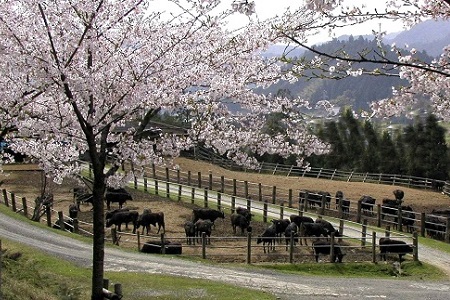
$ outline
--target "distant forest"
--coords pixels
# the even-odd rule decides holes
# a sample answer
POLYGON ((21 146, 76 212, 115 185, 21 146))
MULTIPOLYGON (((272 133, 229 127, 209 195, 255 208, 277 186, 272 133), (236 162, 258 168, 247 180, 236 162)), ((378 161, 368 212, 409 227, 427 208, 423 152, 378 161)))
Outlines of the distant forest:
MULTIPOLYGON (((350 109, 343 112, 338 119, 326 122, 318 126, 315 130, 319 138, 330 145, 330 152, 323 155, 314 155, 306 159, 315 167, 321 167, 330 169, 349 170, 360 172, 395 174, 400 174, 442 180, 448 180, 449 154, 445 139, 446 129, 439 125, 437 118, 433 115, 415 119, 414 123, 391 131, 378 129, 376 123, 366 120, 360 120, 355 118, 350 109)), ((284 159, 275 155, 264 155, 258 159, 267 162, 289 164, 295 164, 295 157, 284 159)))

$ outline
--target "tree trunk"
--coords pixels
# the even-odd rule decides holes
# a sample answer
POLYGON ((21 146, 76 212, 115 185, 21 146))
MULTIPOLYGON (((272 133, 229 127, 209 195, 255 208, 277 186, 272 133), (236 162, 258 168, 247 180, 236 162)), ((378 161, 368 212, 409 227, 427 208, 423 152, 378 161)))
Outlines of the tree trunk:
POLYGON ((93 192, 93 234, 94 232, 93 241, 93 262, 92 285, 92 300, 103 300, 104 259, 104 247, 105 245, 104 240, 105 236, 104 211, 104 194, 106 187, 103 175, 94 177, 93 192))

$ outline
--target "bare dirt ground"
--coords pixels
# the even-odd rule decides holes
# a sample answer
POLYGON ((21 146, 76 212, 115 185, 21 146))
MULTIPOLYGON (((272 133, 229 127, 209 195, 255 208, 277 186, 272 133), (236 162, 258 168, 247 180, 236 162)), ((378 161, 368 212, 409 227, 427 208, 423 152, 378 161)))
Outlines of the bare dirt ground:
MULTIPOLYGON (((234 179, 286 188, 320 190, 328 191, 334 195, 335 191, 342 190, 346 197, 355 201, 362 195, 370 195, 378 199, 385 198, 393 198, 392 190, 400 188, 395 186, 364 183, 334 181, 321 179, 290 177, 229 171, 208 163, 181 158, 176 161, 182 171, 202 172, 206 174, 210 172, 215 176, 223 176, 227 178, 234 179)), ((183 254, 201 256, 201 250, 200 246, 192 247, 185 247, 183 223, 192 218, 192 204, 176 202, 150 194, 129 190, 133 197, 133 201, 126 202, 126 207, 136 210, 141 213, 144 209, 148 208, 155 212, 164 212, 166 224, 166 236, 174 242, 183 242, 183 254)), ((29 171, 31 166, 23 165, 5 166, 3 171, 0 175, 1 188, 14 193, 17 198, 27 197, 29 203, 34 204, 34 200, 40 193, 44 178, 40 171, 29 171)), ((218 219, 213 233, 214 237, 221 237, 221 248, 208 253, 209 258, 222 262, 245 261, 246 249, 246 242, 245 237, 233 233, 228 214, 224 220, 218 219)), ((400 187, 405 194, 405 204, 410 205, 418 212, 430 212, 434 209, 450 209, 450 197, 437 192, 400 187)), ((52 182, 48 183, 48 191, 54 194, 54 209, 68 215, 68 207, 73 201, 73 189, 75 182, 68 180, 60 185, 52 182)), ((277 251, 269 255, 263 253, 262 248, 256 248, 251 255, 254 262, 269 261, 287 261, 289 257, 285 251, 277 251)), ((295 261, 312 261, 312 253, 310 248, 296 248, 295 261)), ((81 222, 92 223, 91 205, 82 205, 79 217, 81 222)), ((136 237, 130 235, 125 235, 120 239, 121 246, 130 247, 137 247, 136 237)), ((370 254, 350 249, 347 251, 352 253, 352 261, 370 260, 370 254)), ((258 235, 263 231, 267 224, 252 221, 254 236, 258 235)), ((152 226, 152 237, 157 239, 156 230, 152 226)), ((143 237, 144 242, 151 237, 143 237)), ((109 228, 106 235, 110 237, 109 228)), ((125 231, 131 233, 131 228, 125 231)), ((213 238, 212 244, 216 243, 213 238)))

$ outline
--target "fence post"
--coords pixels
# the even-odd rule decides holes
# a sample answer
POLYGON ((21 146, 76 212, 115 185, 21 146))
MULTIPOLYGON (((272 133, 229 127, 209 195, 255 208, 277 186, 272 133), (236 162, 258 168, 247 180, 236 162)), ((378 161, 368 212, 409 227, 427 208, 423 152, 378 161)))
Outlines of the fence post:
POLYGON ((289 189, 288 192, 288 207, 291 208, 292 208, 293 191, 292 189, 291 189, 289 189))
POLYGON ((65 227, 64 216, 62 211, 58 211, 58 219, 59 225, 61 230, 65 231, 65 227))
POLYGON ((156 174, 156 167, 154 163, 152 163, 152 175, 154 179, 157 179, 156 174))
POLYGON ((235 211, 236 202, 236 198, 237 197, 233 196, 231 198, 231 213, 232 215, 235 211))
POLYGON ((202 258, 205 259, 206 259, 206 233, 204 232, 202 232, 202 258))
POLYGON ((244 181, 244 198, 248 199, 247 198, 249 197, 248 182, 249 181, 244 181))
POLYGON ((335 263, 335 259, 334 261, 335 255, 334 256, 335 250, 335 234, 336 233, 332 232, 330 238, 331 238, 330 241, 330 261, 331 263, 335 263))
POLYGON ((367 228, 367 223, 368 223, 367 219, 364 219, 363 221, 362 228, 362 232, 361 247, 364 247, 366 244, 367 228))
POLYGON ((247 199, 246 204, 246 208, 247 208, 249 212, 251 212, 252 200, 250 197, 248 198, 247 199))
MULTIPOLYGON (((344 233, 344 220, 342 219, 340 219, 339 224, 339 232, 342 237, 344 233)), ((338 240, 340 241, 343 239, 341 238, 338 240)))
POLYGON ((325 214, 325 210, 326 202, 327 199, 325 198, 328 197, 324 194, 322 195, 321 204, 321 209, 320 214, 323 215, 325 214))
POLYGON ((8 197, 6 189, 4 189, 2 190, 4 202, 7 207, 9 207, 9 204, 8 197))
POLYGON ((396 224, 398 228, 398 229, 401 233, 403 231, 402 222, 403 224, 402 217, 402 211, 401 206, 399 206, 397 212, 397 224, 396 224))
POLYGON ((157 179, 156 178, 154 179, 155 193, 157 195, 159 195, 159 183, 157 179))
POLYGON ((448 243, 450 242, 450 217, 447 217, 446 222, 446 227, 445 238, 445 242, 448 243))
POLYGON ((202 177, 201 172, 198 172, 198 187, 201 188, 202 186, 202 177))
POLYGON ((170 198, 170 182, 168 181, 166 181, 166 198, 170 198))
POLYGON ((165 246, 166 245, 165 240, 165 235, 163 232, 161 235, 161 253, 164 254, 165 254, 166 251, 165 246))
POLYGON ((25 197, 22 197, 22 201, 23 213, 25 217, 28 217, 28 211, 27 202, 25 197))
POLYGON ((381 227, 381 222, 382 218, 381 217, 382 213, 381 208, 381 204, 377 204, 376 209, 377 207, 377 227, 381 227))
POLYGON ((362 205, 361 201, 358 201, 357 204, 357 214, 356 221, 357 223, 361 223, 361 211, 362 206, 361 203, 362 205))
POLYGON ((193 186, 191 189, 191 203, 194 204, 195 200, 195 189, 193 186))
POLYGON ((284 200, 280 205, 280 219, 283 219, 284 217, 284 200))
POLYGON ((276 202, 276 186, 273 186, 272 195, 272 204, 275 204, 276 202))
POLYGON ((420 233, 422 237, 425 237, 425 232, 426 234, 425 230, 426 220, 426 216, 424 212, 422 212, 421 215, 421 222, 420 233))
POLYGON ((177 177, 177 183, 180 184, 181 184, 181 174, 180 169, 178 169, 176 170, 177 174, 176 173, 177 177))
POLYGON ((12 192, 11 195, 11 199, 12 211, 15 212, 16 212, 16 204, 15 197, 15 193, 12 192))
POLYGON ((303 208, 304 212, 307 212, 308 208, 309 204, 308 206, 309 193, 307 192, 305 192, 305 197, 303 203, 303 208))
POLYGON ((415 261, 419 261, 419 257, 418 248, 419 250, 418 243, 418 235, 417 231, 414 231, 413 236, 413 260, 415 261))
POLYGON ((262 189, 262 185, 260 182, 258 185, 258 201, 262 202, 261 201, 263 200, 262 189))
POLYGON ((251 264, 251 244, 252 234, 251 232, 247 232, 247 264, 251 264))
POLYGON ((372 262, 375 263, 377 262, 376 257, 376 233, 377 232, 373 231, 372 236, 372 262))
POLYGON ((47 222, 47 226, 50 227, 52 226, 51 219, 51 210, 50 206, 45 206, 46 214, 47 222))
POLYGON ((180 183, 178 186, 178 200, 177 198, 178 202, 181 201, 182 195, 182 186, 180 183))
POLYGON ((220 210, 221 210, 221 195, 223 194, 219 193, 217 195, 217 209, 220 210))
POLYGON ((225 180, 224 176, 221 176, 221 185, 220 192, 223 193, 224 193, 225 189, 225 180))
POLYGON ((79 234, 79 223, 78 218, 74 218, 73 220, 72 218, 73 226, 73 232, 77 234, 78 232, 79 234))
POLYGON ((267 223, 268 213, 268 205, 267 200, 264 201, 263 210, 263 222, 266 223, 267 223))
POLYGON ((112 228, 111 231, 112 240, 113 244, 118 246, 119 244, 119 239, 117 235, 117 230, 116 228, 112 228))
POLYGON ((235 196, 237 195, 237 184, 236 179, 233 179, 233 191, 232 195, 235 196))
POLYGON ((138 185, 137 178, 138 177, 134 176, 134 189, 138 190, 136 189, 138 189, 138 185))
POLYGON ((191 171, 188 171, 187 185, 190 186, 191 186, 192 181, 191 178, 191 171))
POLYGON ((211 171, 209 173, 209 184, 208 186, 209 190, 212 190, 213 182, 213 177, 211 171))
POLYGON ((208 208, 208 189, 204 189, 204 207, 207 208, 208 208))
POLYGON ((289 250, 289 261, 292 265, 293 261, 294 245, 294 233, 295 232, 291 231, 290 239, 289 250))
POLYGON ((148 181, 146 176, 145 173, 143 179, 144 187, 144 191, 147 192, 148 190, 148 181))

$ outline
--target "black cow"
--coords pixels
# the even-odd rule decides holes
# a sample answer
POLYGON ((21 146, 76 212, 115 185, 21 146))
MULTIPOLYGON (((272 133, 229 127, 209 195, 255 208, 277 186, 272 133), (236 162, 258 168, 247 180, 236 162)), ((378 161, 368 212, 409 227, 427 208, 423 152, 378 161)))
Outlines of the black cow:
POLYGON ((220 218, 224 219, 225 217, 224 212, 222 211, 206 208, 194 208, 193 210, 193 214, 194 216, 193 221, 194 223, 198 221, 200 219, 206 220, 210 220, 214 227, 215 221, 216 219, 220 218))
POLYGON ((286 252, 288 249, 288 245, 290 244, 291 238, 292 236, 294 245, 297 243, 298 243, 298 227, 296 223, 295 222, 291 222, 287 227, 284 233, 285 237, 286 245, 286 252))
POLYGON ((265 254, 266 252, 266 243, 267 245, 267 250, 268 254, 271 250, 275 251, 275 240, 277 235, 275 226, 276 225, 272 224, 264 230, 264 231, 257 239, 257 244, 263 244, 263 250, 265 254))
POLYGON ((242 207, 237 207, 236 212, 238 214, 242 215, 250 222, 253 215, 251 213, 249 209, 242 207))
POLYGON ((362 212, 365 214, 373 215, 373 209, 375 205, 376 199, 372 197, 367 195, 363 195, 358 201, 360 203, 362 212))
POLYGON ((344 215, 348 216, 349 214, 350 204, 350 200, 344 198, 344 195, 342 191, 337 191, 335 197, 336 205, 336 209, 339 209, 339 205, 340 206, 344 215))
MULTIPOLYGON (((330 255, 331 251, 331 246, 330 242, 326 241, 319 240, 313 242, 313 247, 315 255, 316 262, 318 262, 319 258, 319 254, 330 255)), ((342 260, 344 255, 341 250, 340 246, 338 244, 334 244, 334 254, 332 260, 334 262, 342 263, 342 260)))
POLYGON ((320 237, 322 236, 327 237, 328 235, 328 230, 326 230, 323 224, 319 223, 302 223, 300 227, 299 228, 300 241, 300 245, 302 245, 302 237, 305 242, 305 245, 307 245, 307 241, 306 237, 313 237, 311 236, 320 237))
POLYGON ((69 205, 69 217, 72 219, 78 218, 78 214, 79 210, 77 205, 72 203, 72 204, 69 205))
POLYGON ((152 213, 154 212, 146 212, 140 215, 139 216, 137 222, 137 228, 139 229, 140 226, 142 226, 142 234, 144 234, 144 229, 146 229, 146 233, 148 236, 150 229, 150 225, 157 226, 158 226, 158 230, 157 233, 159 233, 162 227, 164 233, 165 231, 165 226, 164 213, 162 212, 152 213))
POLYGON ((290 221, 295 223, 298 227, 300 227, 302 223, 306 222, 307 223, 314 223, 314 221, 311 217, 305 216, 294 215, 290 215, 290 221))
POLYGON ((199 219, 194 223, 195 227, 195 230, 197 238, 201 238, 203 235, 204 232, 206 239, 205 243, 209 244, 211 243, 210 239, 212 231, 213 223, 211 220, 207 219, 203 220, 204 219, 199 219))
POLYGON ((105 198, 107 205, 107 209, 110 210, 110 204, 116 202, 119 204, 119 208, 122 208, 122 206, 125 202, 129 200, 133 200, 131 194, 128 192, 123 188, 113 189, 115 188, 107 188, 105 196, 105 198))
POLYGON ((105 214, 105 219, 109 219, 115 214, 119 212, 131 211, 130 210, 129 208, 117 208, 119 209, 110 210, 112 211, 107 211, 105 214))
POLYGON ((404 255, 408 253, 412 253, 413 252, 413 248, 405 242, 404 241, 396 240, 388 238, 380 238, 379 242, 380 252, 380 259, 384 259, 385 262, 386 260, 386 254, 389 253, 397 253, 399 257, 399 261, 401 262, 404 255))
MULTIPOLYGON (((401 206, 401 221, 403 226, 406 226, 407 232, 412 233, 413 233, 414 229, 415 218, 415 214, 411 206, 401 206)), ((398 215, 397 215, 394 220, 394 224, 395 228, 396 229, 398 225, 398 215)))
POLYGON ((426 228, 427 235, 433 238, 442 240, 444 238, 446 230, 446 217, 435 215, 427 214, 425 218, 425 230, 426 228))
POLYGON ((331 194, 327 192, 321 191, 317 191, 303 190, 299 192, 300 202, 305 204, 309 206, 310 208, 314 208, 317 204, 320 208, 322 205, 323 197, 325 197, 325 207, 330 208, 331 198, 331 194), (306 204, 305 202, 306 199, 306 204))
POLYGON ((236 230, 238 226, 241 230, 241 234, 243 235, 244 234, 244 230, 248 228, 250 226, 250 222, 246 216, 239 214, 235 213, 230 216, 232 226, 234 234, 236 234, 236 230))
POLYGON ((381 209, 382 213, 381 218, 383 219, 387 216, 392 216, 395 218, 398 213, 398 209, 401 205, 402 204, 402 200, 394 199, 396 200, 384 198, 382 201, 381 209))
POLYGON ((195 224, 191 221, 186 221, 184 224, 185 233, 186 237, 186 241, 189 245, 194 243, 195 239, 196 232, 195 229, 195 224))
POLYGON ((276 231, 276 236, 280 238, 281 238, 281 235, 284 234, 285 231, 288 225, 291 223, 289 219, 272 219, 271 221, 275 227, 276 231))
POLYGON ((397 189, 393 191, 393 193, 395 197, 395 199, 399 201, 399 202, 403 202, 402 201, 404 197, 404 191, 400 190, 401 189, 397 189))
POLYGON ((131 222, 133 225, 133 233, 136 233, 137 223, 138 218, 140 214, 136 211, 124 211, 122 212, 118 212, 114 214, 111 218, 107 219, 106 220, 106 227, 112 227, 110 226, 115 225, 118 227, 118 231, 121 231, 121 226, 124 222, 126 224, 131 222))
POLYGON ((328 221, 323 219, 324 218, 317 218, 315 221, 315 223, 322 224, 326 231, 327 231, 327 235, 331 235, 331 233, 334 233, 336 237, 340 237, 341 236, 339 231, 335 229, 333 225, 328 221))

